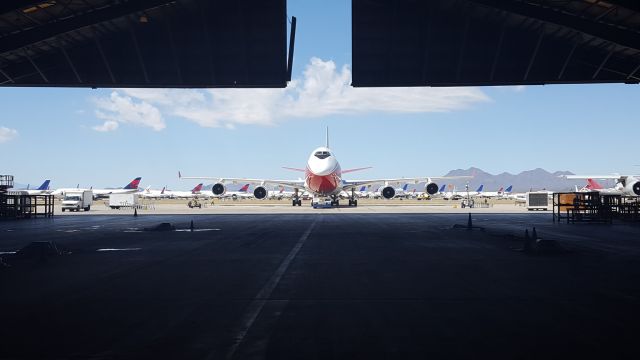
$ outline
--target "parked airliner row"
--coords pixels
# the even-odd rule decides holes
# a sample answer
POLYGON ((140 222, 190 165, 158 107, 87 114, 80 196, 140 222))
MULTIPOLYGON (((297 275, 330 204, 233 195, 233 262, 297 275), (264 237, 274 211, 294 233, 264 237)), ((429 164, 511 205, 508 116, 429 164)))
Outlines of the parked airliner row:
POLYGON ((213 195, 225 195, 227 183, 249 183, 257 185, 254 189, 253 196, 257 199, 264 199, 269 195, 266 187, 279 186, 292 187, 294 191, 292 206, 301 206, 301 201, 300 191, 307 191, 313 195, 312 206, 324 205, 339 206, 339 194, 344 191, 349 194, 348 201, 349 206, 357 206, 357 200, 356 189, 371 184, 384 183, 381 193, 382 197, 390 199, 397 195, 394 186, 411 183, 416 184, 426 182, 425 191, 430 194, 436 194, 439 189, 434 180, 443 179, 453 179, 470 178, 467 176, 441 177, 390 178, 386 179, 344 180, 343 175, 352 172, 367 169, 361 168, 342 170, 340 165, 334 153, 329 147, 329 138, 327 130, 326 146, 315 149, 309 156, 305 169, 295 168, 286 168, 304 173, 304 179, 292 180, 280 180, 221 177, 182 176, 178 175, 183 179, 204 179, 217 181, 212 188, 213 195))

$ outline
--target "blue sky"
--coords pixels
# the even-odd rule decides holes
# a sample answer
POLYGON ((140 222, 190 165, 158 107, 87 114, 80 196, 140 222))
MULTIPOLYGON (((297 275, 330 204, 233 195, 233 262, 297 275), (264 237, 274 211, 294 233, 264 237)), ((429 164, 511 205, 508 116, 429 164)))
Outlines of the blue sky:
POLYGON ((302 167, 312 149, 324 143, 324 126, 330 126, 332 147, 343 168, 373 166, 369 171, 349 174, 359 178, 441 175, 452 169, 475 166, 492 173, 521 171, 541 167, 551 171, 568 170, 579 173, 637 173, 637 113, 633 106, 640 101, 640 88, 636 85, 569 85, 481 88, 354 89, 349 87, 350 65, 350 0, 310 2, 288 0, 289 13, 298 17, 293 83, 288 89, 264 90, 148 90, 13 88, 0 88, 0 173, 14 174, 18 183, 40 184, 45 177, 52 179, 52 187, 81 186, 123 186, 135 176, 142 176, 142 186, 192 188, 192 182, 177 179, 178 170, 187 175, 271 178, 296 178, 298 174, 282 170, 281 166, 302 167))

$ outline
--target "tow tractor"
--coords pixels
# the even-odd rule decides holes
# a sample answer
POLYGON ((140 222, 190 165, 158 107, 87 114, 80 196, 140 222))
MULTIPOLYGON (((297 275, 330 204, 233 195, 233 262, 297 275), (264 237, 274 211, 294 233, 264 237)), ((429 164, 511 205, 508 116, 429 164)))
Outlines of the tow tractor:
MULTIPOLYGON (((333 207, 334 203, 333 199, 329 198, 324 198, 314 197, 312 200, 312 206, 314 209, 321 208, 329 208, 333 207)), ((337 204, 339 203, 335 202, 336 206, 339 205, 337 204)))

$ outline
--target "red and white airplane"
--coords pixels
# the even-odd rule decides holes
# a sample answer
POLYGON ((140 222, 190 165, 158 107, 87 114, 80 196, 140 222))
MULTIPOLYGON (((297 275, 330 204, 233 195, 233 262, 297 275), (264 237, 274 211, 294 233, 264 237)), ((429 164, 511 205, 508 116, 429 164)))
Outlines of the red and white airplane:
POLYGON ((286 169, 303 172, 305 176, 304 179, 292 180, 280 180, 220 177, 191 177, 178 175, 183 179, 203 179, 216 181, 212 188, 213 195, 223 195, 226 191, 226 183, 250 183, 256 185, 253 194, 256 199, 264 199, 269 195, 266 187, 281 186, 291 187, 295 190, 292 199, 292 206, 301 206, 301 191, 306 191, 314 195, 311 205, 315 207, 320 205, 339 206, 339 194, 344 191, 350 194, 348 198, 349 206, 357 206, 357 196, 356 189, 363 186, 379 183, 384 183, 381 193, 382 197, 389 199, 393 198, 396 194, 395 186, 408 183, 415 184, 426 182, 425 191, 430 194, 438 193, 438 186, 433 180, 446 179, 456 179, 469 178, 469 176, 445 177, 430 177, 348 180, 343 178, 343 174, 371 168, 370 167, 342 170, 340 165, 335 155, 329 147, 329 138, 327 129, 326 146, 317 148, 310 154, 305 169, 291 168, 286 169))
POLYGON ((608 189, 593 189, 597 191, 628 196, 640 196, 640 175, 622 175, 614 174, 612 175, 566 175, 565 179, 592 179, 615 180, 616 182, 615 187, 608 189))

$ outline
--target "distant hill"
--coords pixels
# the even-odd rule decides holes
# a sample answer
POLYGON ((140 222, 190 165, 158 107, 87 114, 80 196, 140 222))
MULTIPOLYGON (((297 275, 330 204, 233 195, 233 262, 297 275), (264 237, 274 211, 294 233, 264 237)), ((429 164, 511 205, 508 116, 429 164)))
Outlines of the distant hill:
MULTIPOLYGON (((550 172, 540 168, 524 171, 518 174, 513 174, 505 172, 495 175, 486 172, 478 168, 472 167, 468 169, 458 169, 449 171, 445 176, 475 176, 468 181, 471 189, 475 190, 480 184, 484 184, 484 191, 495 191, 501 187, 506 187, 513 185, 513 192, 523 192, 533 190, 570 191, 574 189, 576 185, 581 188, 585 183, 583 180, 567 180, 561 177, 564 175, 572 175, 573 173, 569 171, 560 171, 550 172)), ((457 189, 463 189, 468 180, 466 180, 446 181, 446 183, 455 185, 457 189)))
MULTIPOLYGON (((471 179, 465 180, 436 181, 439 186, 446 184, 452 184, 456 189, 463 190, 468 181, 471 190, 475 191, 481 183, 484 185, 484 191, 496 191, 501 187, 505 188, 513 184, 513 192, 524 192, 532 190, 571 191, 577 186, 581 187, 587 182, 580 180, 567 180, 561 177, 564 175, 572 175, 573 173, 569 171, 560 171, 550 172, 540 168, 524 171, 518 174, 513 174, 506 172, 494 175, 475 167, 465 169, 457 169, 449 171, 445 176, 475 176, 471 179)), ((229 184, 226 190, 233 191, 238 190, 243 184, 229 184)), ((208 184, 203 187, 202 191, 211 191, 213 184, 208 184)), ((421 191, 425 187, 421 184, 415 188, 421 191)), ((409 186, 410 191, 415 187, 409 186)))

